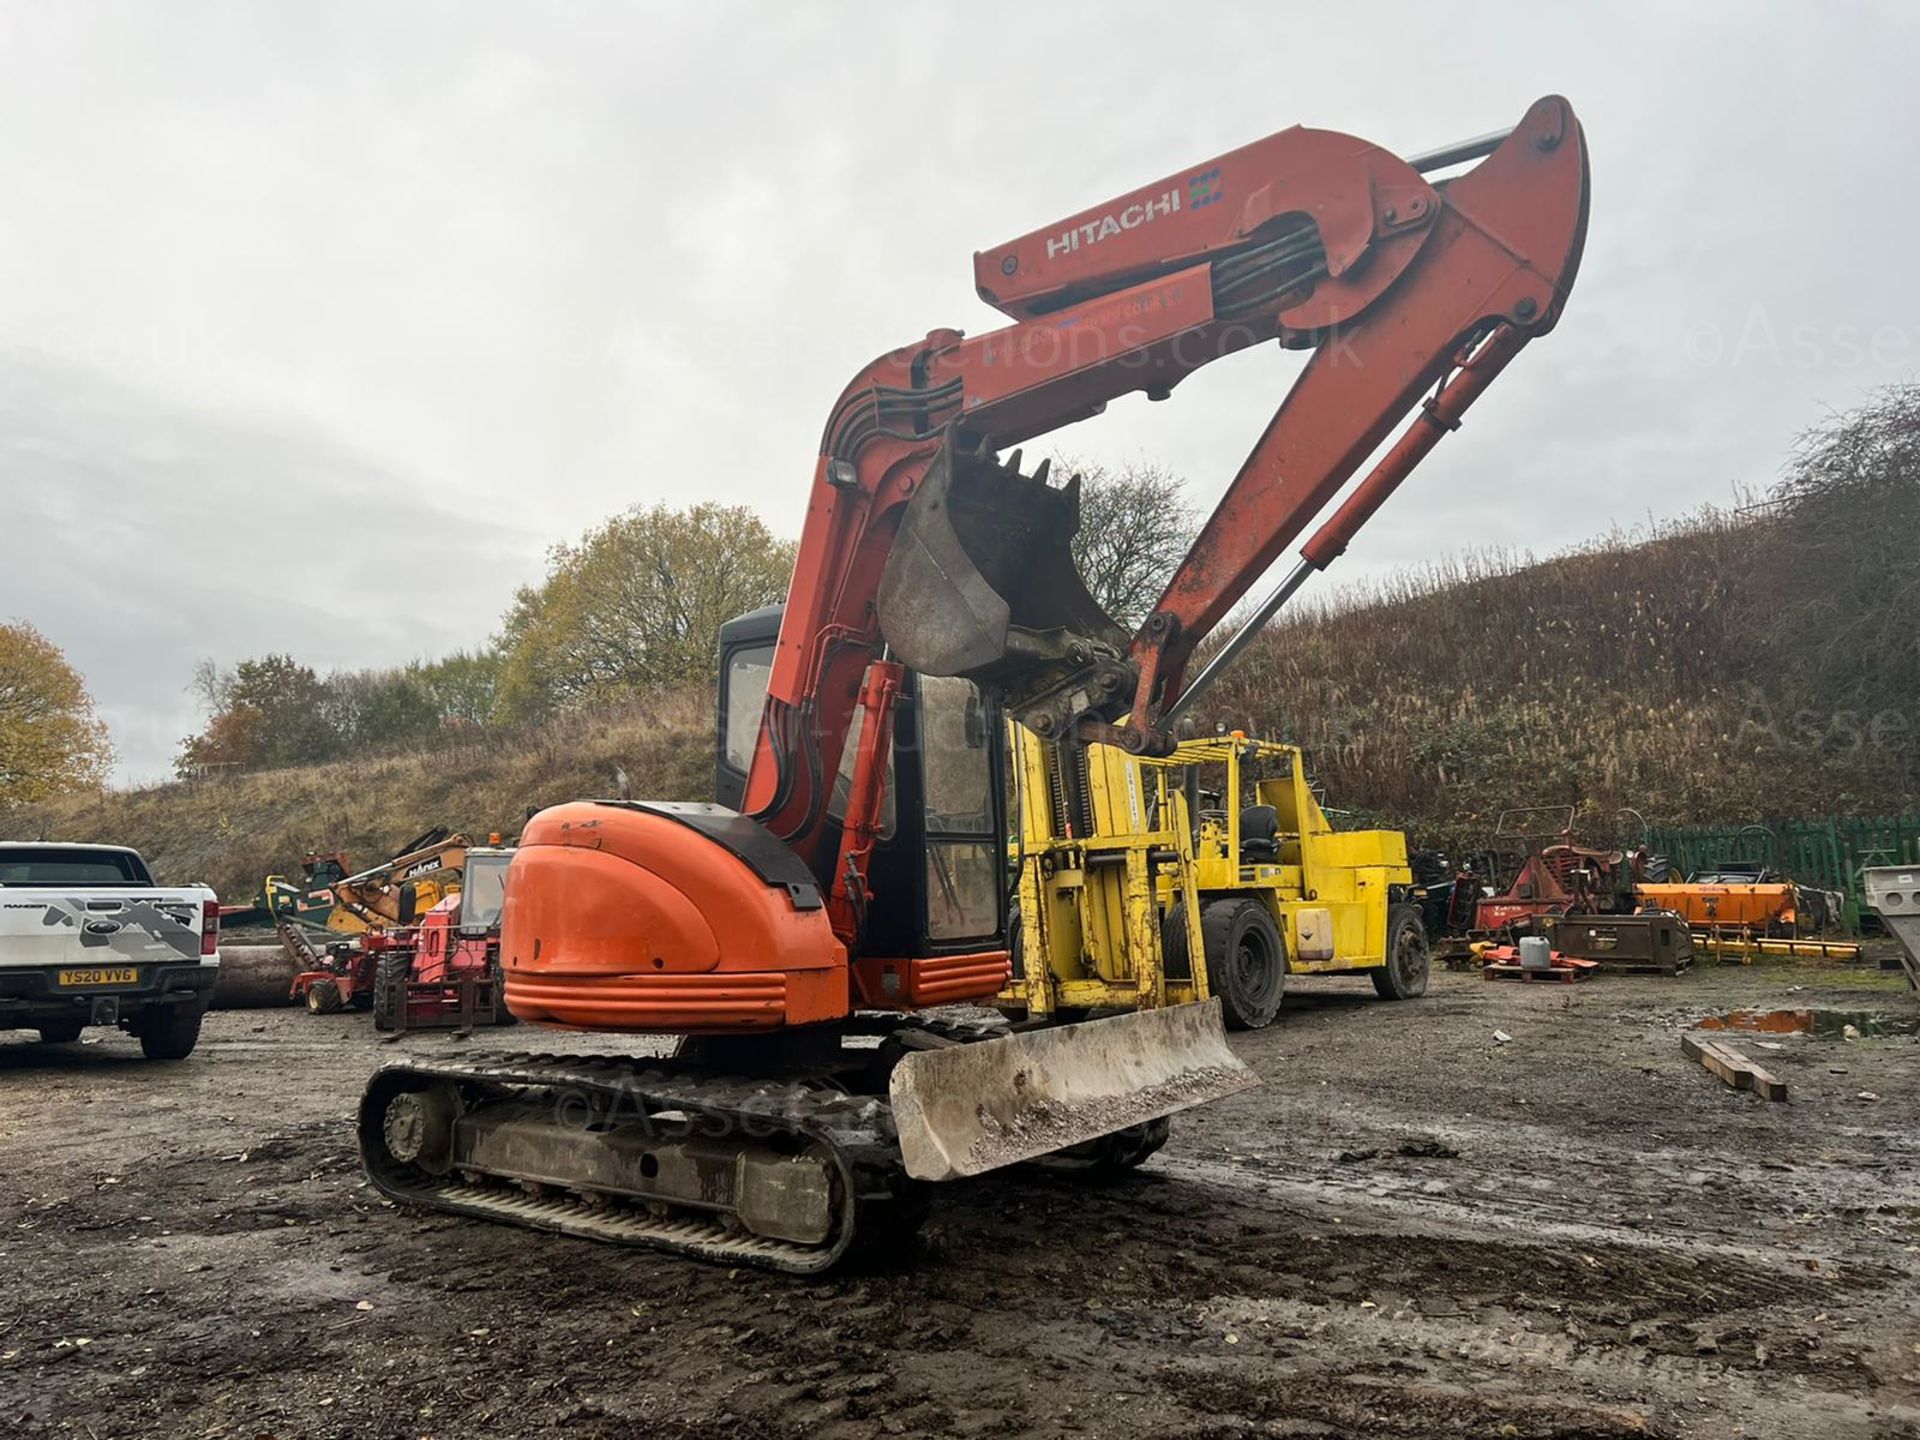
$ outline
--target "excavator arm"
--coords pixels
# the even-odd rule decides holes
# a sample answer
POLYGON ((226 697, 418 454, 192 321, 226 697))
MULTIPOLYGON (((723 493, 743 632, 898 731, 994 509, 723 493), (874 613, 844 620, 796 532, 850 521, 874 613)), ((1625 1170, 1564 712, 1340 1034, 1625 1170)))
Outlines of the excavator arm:
POLYGON ((410 926, 449 892, 461 887, 469 845, 468 837, 437 827, 409 842, 399 854, 377 866, 335 882, 333 889, 336 908, 354 916, 365 929, 384 930, 410 926))
POLYGON ((1587 218, 1588 168, 1583 134, 1566 100, 1547 96, 1471 171, 1431 183, 1414 164, 1353 136, 1296 127, 1162 179, 975 256, 978 292, 1015 322, 974 338, 946 329, 875 359, 841 394, 824 433, 747 792, 747 808, 833 885, 844 858, 828 801, 851 731, 863 748, 884 743, 885 723, 864 724, 859 699, 869 664, 883 655, 924 673, 967 676, 993 691, 1037 734, 1111 741, 1135 752, 1164 752, 1188 663, 1197 647, 1410 414, 1413 422, 1303 550, 1303 572, 1324 567, 1522 347, 1555 324, 1578 267, 1587 218), (997 462, 999 451, 1093 415, 1130 392, 1162 400, 1194 369, 1266 341, 1313 352, 1153 611, 1131 636, 1102 613, 1073 569, 1068 546, 1078 522, 1078 486, 997 462))

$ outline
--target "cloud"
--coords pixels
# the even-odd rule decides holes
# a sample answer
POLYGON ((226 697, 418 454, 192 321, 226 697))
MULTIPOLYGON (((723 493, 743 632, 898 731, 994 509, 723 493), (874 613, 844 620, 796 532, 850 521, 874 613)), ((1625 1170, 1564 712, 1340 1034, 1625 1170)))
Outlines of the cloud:
MULTIPOLYGON (((1560 328, 1532 349, 1361 536, 1338 573, 1355 577, 1488 541, 1550 551, 1616 524, 1676 513, 1770 479, 1794 434, 1879 383, 1912 378, 1920 351, 1920 283, 1904 253, 1920 201, 1898 184, 1920 108, 1909 74, 1920 16, 1913 8, 1618 5, 1603 23, 1535 3, 1441 8, 1104 4, 545 6, 501 0, 144 6, 0 2, 0 191, 0 563, 0 613, 24 613, 76 651, 122 736, 127 777, 155 774, 193 717, 180 690, 193 658, 288 650, 319 666, 386 663, 484 636, 544 548, 631 504, 705 497, 756 506, 780 532, 797 534, 823 417, 849 375, 875 355, 946 325, 982 332, 999 321, 971 292, 972 253, 1296 122, 1342 129, 1408 153, 1514 121, 1544 89, 1566 92, 1585 122, 1595 161, 1592 228, 1580 283, 1560 328), (141 573, 101 573, 99 550, 153 555, 141 573)), ((1093 464, 1152 458, 1217 498, 1280 400, 1298 358, 1263 349, 1220 362, 1159 406, 1131 399, 1053 442, 1093 464)))
POLYGON ((83 673, 120 750, 119 779, 139 781, 165 774, 181 737, 198 727, 187 687, 195 660, 287 652, 322 670, 394 663, 479 643, 493 630, 516 582, 539 571, 540 541, 461 508, 457 496, 395 473, 302 425, 253 423, 194 412, 93 374, 17 358, 0 368, 0 486, 7 522, 0 526, 0 617, 28 620, 59 644, 83 673))

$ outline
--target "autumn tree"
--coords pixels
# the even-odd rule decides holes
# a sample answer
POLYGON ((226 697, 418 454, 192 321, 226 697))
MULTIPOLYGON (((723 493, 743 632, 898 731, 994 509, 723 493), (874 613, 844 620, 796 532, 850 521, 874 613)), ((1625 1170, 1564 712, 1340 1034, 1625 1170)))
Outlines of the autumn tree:
POLYGON ((504 657, 498 649, 483 646, 472 651, 463 650, 411 668, 432 699, 440 729, 470 729, 487 725, 496 706, 504 657))
POLYGON ((1082 475, 1081 524, 1071 546, 1074 559, 1093 596, 1122 627, 1133 628, 1148 614, 1198 533, 1197 519, 1185 500, 1183 482, 1169 471, 1147 463, 1110 468, 1060 460, 1055 468, 1082 475))
POLYGON ((58 647, 28 624, 0 624, 0 808, 39 801, 54 795, 103 785, 115 755, 105 726, 97 717, 82 679, 58 647))
POLYGON ((185 740, 175 766, 181 775, 191 775, 209 767, 266 768, 312 763, 334 758, 344 744, 327 712, 327 694, 315 671, 286 655, 272 655, 242 661, 230 671, 221 671, 208 660, 197 669, 194 686, 212 711, 203 733, 185 740))
POLYGON ((552 549, 544 582, 521 589, 504 625, 497 716, 515 721, 713 675, 719 626, 729 618, 783 597, 793 564, 793 544, 776 539, 753 511, 709 502, 678 510, 663 505, 632 509, 587 532, 578 543, 552 549))

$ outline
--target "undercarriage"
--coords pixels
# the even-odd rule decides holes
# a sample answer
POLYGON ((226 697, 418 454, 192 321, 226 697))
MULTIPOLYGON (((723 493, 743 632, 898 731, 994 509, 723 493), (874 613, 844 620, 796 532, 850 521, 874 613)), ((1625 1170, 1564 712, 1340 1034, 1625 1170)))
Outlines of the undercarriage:
MULTIPOLYGON (((856 1253, 887 1252, 911 1237, 927 1215, 932 1186, 908 1174, 887 1084, 904 1056, 1011 1038, 1004 1023, 868 1017, 805 1036, 683 1041, 680 1056, 660 1060, 509 1053, 389 1063, 374 1074, 360 1104, 359 1143, 368 1174, 383 1193, 407 1204, 581 1237, 800 1274, 820 1273, 856 1253)), ((1171 1125, 1163 1114, 1046 1155, 1047 1164, 1107 1170, 1137 1166, 1165 1143, 1171 1125)), ((1048 1111, 1050 1121, 1072 1113, 1067 1105, 1048 1111)))

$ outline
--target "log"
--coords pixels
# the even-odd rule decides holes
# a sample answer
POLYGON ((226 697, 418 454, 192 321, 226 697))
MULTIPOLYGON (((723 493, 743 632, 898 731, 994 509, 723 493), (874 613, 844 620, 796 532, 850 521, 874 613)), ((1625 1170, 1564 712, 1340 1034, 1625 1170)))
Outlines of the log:
POLYGON ((289 988, 299 968, 281 944, 220 945, 221 973, 211 1003, 212 1009, 243 1009, 273 1007, 290 1003, 289 988))

